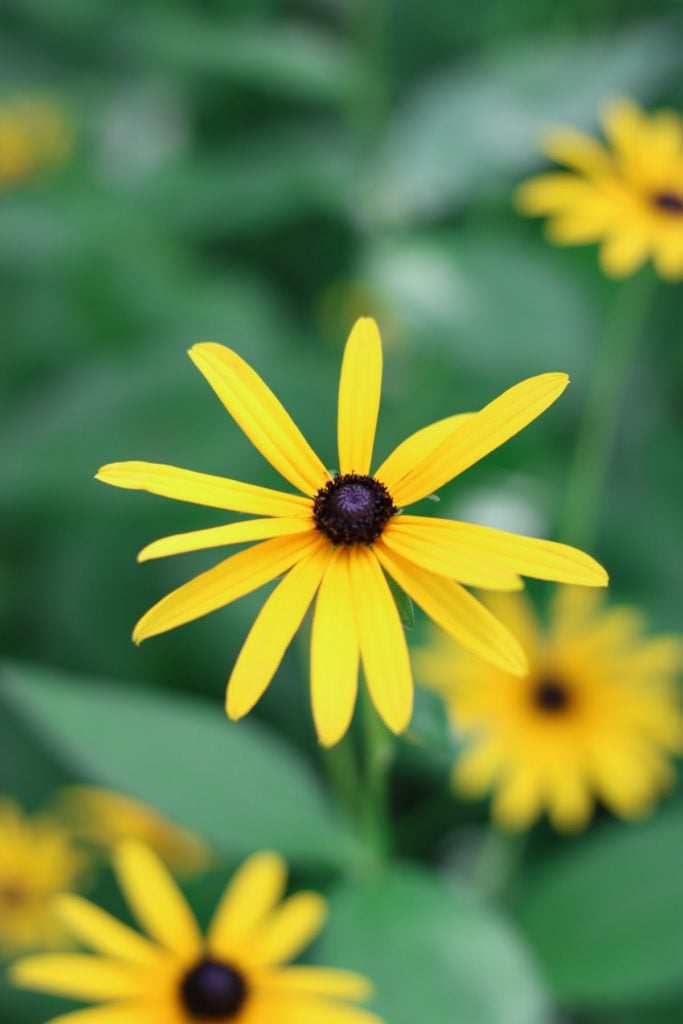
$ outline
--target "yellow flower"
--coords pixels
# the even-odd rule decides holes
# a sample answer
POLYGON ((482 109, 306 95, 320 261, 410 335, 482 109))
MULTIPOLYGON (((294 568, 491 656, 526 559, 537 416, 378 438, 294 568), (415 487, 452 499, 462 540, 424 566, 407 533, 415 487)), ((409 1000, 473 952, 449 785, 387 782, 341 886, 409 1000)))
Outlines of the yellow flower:
POLYGON ((208 866, 209 851, 197 836, 164 818, 158 811, 143 803, 126 795, 99 788, 79 785, 67 787, 61 794, 60 809, 65 816, 74 834, 80 838, 110 851, 124 839, 137 839, 153 849, 169 866, 181 871, 196 871, 208 866))
POLYGON ((683 120, 677 113, 665 110, 648 115, 630 100, 617 100, 607 105, 602 119, 609 146, 605 147, 584 133, 570 128, 557 130, 548 135, 543 149, 551 158, 568 167, 568 171, 547 173, 531 179, 522 185, 517 194, 518 205, 525 214, 549 216, 548 235, 555 244, 568 245, 601 242, 600 259, 604 274, 620 279, 634 273, 648 258, 652 258, 660 276, 674 280, 683 278, 683 120))
POLYGON ((0 802, 0 954, 34 948, 49 948, 65 944, 65 935, 52 910, 52 901, 56 894, 74 887, 85 865, 82 855, 76 851, 67 832, 44 816, 29 818, 12 802, 3 798, 0 802))
POLYGON ((109 464, 97 476, 105 483, 263 517, 169 537, 144 548, 140 560, 245 541, 263 541, 232 556, 165 597, 140 619, 132 636, 136 643, 205 615, 285 573, 258 616, 236 662, 228 686, 227 713, 236 720, 246 714, 264 693, 317 591, 311 650, 311 681, 314 718, 321 743, 331 746, 345 734, 354 711, 360 655, 372 700, 389 728, 398 733, 406 728, 412 713, 413 687, 406 640, 385 572, 462 645, 510 672, 525 673, 527 663, 517 641, 461 584, 510 590, 523 586, 518 574, 600 586, 608 582, 604 570, 587 555, 565 546, 459 522, 399 514, 401 507, 423 499, 508 439, 544 411, 563 391, 569 378, 561 373, 543 374, 516 385, 474 415, 448 417, 410 436, 369 476, 381 389, 382 349, 376 322, 367 318, 358 320, 346 345, 341 374, 338 411, 339 474, 330 474, 266 384, 236 353, 215 343, 196 344, 189 355, 252 443, 301 494, 286 493, 164 465, 136 462, 109 464))
POLYGON ((603 608, 595 593, 579 588, 560 588, 554 598, 548 629, 543 629, 524 595, 496 595, 491 605, 521 640, 529 656, 530 674, 521 679, 486 666, 440 637, 417 655, 422 682, 444 696, 455 728, 466 744, 453 772, 457 789, 474 798, 494 790, 493 815, 502 826, 512 829, 526 828, 546 809, 556 828, 569 831, 583 829, 592 814, 594 798, 602 800, 614 813, 627 818, 644 814, 675 777, 669 755, 683 751, 683 713, 674 676, 683 664, 683 639, 669 635, 647 640, 640 615, 629 607, 603 608))
POLYGON ((143 936, 81 898, 69 894, 58 901, 58 913, 74 937, 97 952, 96 956, 81 954, 44 955, 25 958, 14 965, 10 976, 18 986, 106 1004, 58 1017, 59 1024, 183 1024, 213 1021, 263 1024, 382 1024, 374 1014, 346 1002, 366 999, 371 988, 364 978, 342 971, 306 966, 284 966, 305 948, 322 927, 326 914, 326 902, 314 892, 302 892, 279 905, 286 885, 286 867, 278 855, 266 852, 251 857, 236 874, 219 904, 205 938, 201 934, 192 911, 155 854, 139 843, 127 842, 118 849, 114 858, 119 881, 131 910, 147 934, 143 936))
POLYGON ((35 96, 20 98, 0 103, 0 185, 13 185, 30 177, 41 168, 58 165, 64 161, 72 146, 72 131, 62 110, 49 99, 35 96))

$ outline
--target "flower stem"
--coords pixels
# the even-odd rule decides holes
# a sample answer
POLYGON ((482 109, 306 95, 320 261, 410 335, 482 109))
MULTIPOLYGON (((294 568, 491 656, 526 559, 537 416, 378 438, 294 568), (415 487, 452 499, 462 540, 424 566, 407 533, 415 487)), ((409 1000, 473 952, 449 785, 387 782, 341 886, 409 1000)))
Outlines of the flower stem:
POLYGON ((629 281, 620 284, 604 330, 580 423, 569 479, 568 491, 560 531, 561 539, 581 547, 591 547, 595 541, 603 495, 625 390, 629 379, 637 346, 643 334, 644 325, 656 281, 655 274, 646 268, 629 281))
POLYGON ((524 855, 528 832, 511 833, 502 831, 491 822, 484 834, 472 874, 472 880, 478 890, 486 897, 503 903, 508 895, 524 855))
POLYGON ((392 832, 390 808, 389 774, 393 758, 393 743, 391 735, 379 717, 372 703, 367 687, 363 687, 360 698, 365 751, 365 792, 363 796, 363 823, 366 836, 379 861, 385 860, 392 851, 392 832))

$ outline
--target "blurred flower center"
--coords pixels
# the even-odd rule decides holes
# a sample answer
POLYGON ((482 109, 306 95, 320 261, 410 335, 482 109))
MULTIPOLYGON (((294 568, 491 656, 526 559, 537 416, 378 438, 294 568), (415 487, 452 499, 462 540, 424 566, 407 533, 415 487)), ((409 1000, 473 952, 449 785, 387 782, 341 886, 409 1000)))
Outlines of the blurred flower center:
POLYGON ((209 959, 205 959, 187 973, 181 984, 181 997, 185 1008, 192 1017, 199 1020, 217 1020, 233 1018, 239 1012, 247 996, 247 987, 243 976, 229 965, 209 959))
POLYGON ((29 893, 18 883, 8 883, 0 887, 0 907, 10 910, 14 910, 26 905, 29 901, 29 893))
POLYGON ((544 712, 552 714, 565 711, 571 703, 571 696, 565 684, 554 678, 545 678, 538 683, 533 693, 533 700, 537 708, 544 712))
POLYGON ((369 476, 354 474, 338 475, 319 490, 314 502, 314 517, 317 528, 335 544, 370 544, 380 536, 387 522, 398 511, 386 487, 379 481, 369 476))
POLYGON ((664 191, 656 194, 653 198, 654 205, 662 212, 683 216, 683 195, 670 191, 664 191))

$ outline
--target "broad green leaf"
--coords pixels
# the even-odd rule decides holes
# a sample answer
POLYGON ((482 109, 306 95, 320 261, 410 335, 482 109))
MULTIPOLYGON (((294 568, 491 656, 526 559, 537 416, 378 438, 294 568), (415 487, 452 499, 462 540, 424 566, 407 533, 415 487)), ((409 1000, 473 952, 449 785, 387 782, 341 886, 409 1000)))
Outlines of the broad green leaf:
POLYGON ((375 1009, 390 1024, 539 1024, 546 1020, 547 1004, 539 978, 524 944, 497 914, 482 904, 472 892, 415 870, 397 868, 382 876, 355 887, 345 886, 333 894, 329 924, 318 946, 320 961, 359 971, 372 979, 376 987, 375 1009))
POLYGON ((364 213, 374 220, 391 223, 434 217, 460 204, 477 191, 507 182, 538 161, 539 136, 550 126, 562 122, 593 127, 600 105, 615 91, 646 97, 674 70, 679 59, 679 42, 668 24, 613 32, 601 38, 572 41, 550 37, 524 41, 477 64, 445 70, 420 83, 395 114, 379 144, 375 162, 362 186, 364 213))
POLYGON ((355 854, 355 844, 342 826, 304 763, 286 743, 256 722, 229 723, 221 706, 94 679, 79 680, 38 668, 11 664, 4 668, 0 693, 9 705, 27 717, 48 745, 53 745, 84 779, 122 790, 144 800, 179 823, 200 833, 220 850, 238 859, 260 848, 274 848, 293 861, 337 867, 355 854))
POLYGON ((606 827, 539 870, 524 886, 518 907, 518 921, 538 955, 558 997, 569 1006, 620 1006, 683 989, 683 807, 679 801, 654 819, 639 825, 614 824, 606 827))

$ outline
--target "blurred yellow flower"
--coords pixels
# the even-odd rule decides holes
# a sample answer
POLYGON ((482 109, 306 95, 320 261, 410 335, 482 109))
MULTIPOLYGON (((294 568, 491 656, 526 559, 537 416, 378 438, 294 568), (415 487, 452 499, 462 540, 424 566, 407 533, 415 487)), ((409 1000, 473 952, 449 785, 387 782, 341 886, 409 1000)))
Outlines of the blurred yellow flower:
POLYGON ((542 174, 525 182, 517 192, 517 204, 524 213, 550 217, 547 228, 549 239, 560 246, 601 242, 600 261, 604 273, 611 277, 620 278, 632 274, 650 257, 662 278, 675 280, 683 278, 683 119, 675 112, 664 110, 648 115, 633 102, 622 99, 608 104, 602 117, 608 148, 581 131, 569 128, 559 129, 549 133, 543 147, 548 156, 567 167, 567 171, 542 174))
POLYGON ((0 102, 0 186, 12 186, 29 178, 41 169, 61 165, 70 152, 73 144, 72 128, 63 110, 48 98, 27 96, 0 102))
POLYGON ((210 858, 208 848, 197 836, 166 819, 155 808, 121 793, 89 786, 71 786, 62 791, 60 798, 60 809, 73 831, 79 838, 110 851, 122 841, 128 839, 137 839, 151 848, 171 867, 180 871, 195 871, 207 867, 210 858))
POLYGON ((248 541, 262 542, 229 558, 163 598, 136 625, 133 636, 136 643, 203 616, 286 573, 268 598, 240 653, 228 685, 227 712, 235 720, 246 714, 264 693, 317 591, 311 646, 312 711, 321 743, 332 746, 346 733, 355 707, 360 655, 371 697, 387 726, 397 734, 407 727, 412 714, 413 684, 404 630, 385 572, 441 626, 466 647, 504 670, 525 674, 526 660, 517 640, 461 584, 507 590, 523 586, 518 574, 603 587, 607 573, 592 559, 573 548, 474 525, 398 513, 402 507, 426 497, 525 427, 559 397, 569 382, 565 373, 543 374, 516 385, 475 414, 443 419, 409 437, 370 475, 382 380, 382 349, 378 327, 370 317, 357 321, 344 352, 338 403, 339 473, 330 474, 263 380, 234 351, 214 343, 197 344, 189 354, 229 412, 260 452, 302 494, 291 494, 164 465, 139 462, 118 463, 102 467, 97 477, 108 484, 263 517, 164 538, 143 549, 140 560, 248 541))
POLYGON ((640 614, 630 607, 605 608, 596 594, 581 588, 559 588, 554 598, 548 629, 543 629, 528 599, 522 595, 495 595, 490 605, 519 637, 529 657, 530 674, 521 679, 484 665, 439 636, 416 656, 421 681, 444 697, 455 729, 466 743, 453 771, 456 789, 473 798, 494 790, 493 815, 502 826, 512 829, 527 828, 545 809, 557 829, 571 831, 584 828, 592 814, 594 799, 601 799, 615 814, 628 818, 645 814, 675 777, 670 755, 683 751, 683 711, 674 675, 683 665, 683 638, 672 636, 646 639, 640 614))
POLYGON ((240 868, 219 904, 205 938, 201 934, 192 911, 155 854, 141 844, 129 841, 118 849, 114 858, 119 882, 133 914, 147 933, 145 937, 81 898, 69 894, 58 901, 58 912, 73 937, 95 950, 98 955, 68 954, 27 957, 14 965, 10 975, 18 986, 106 1004, 96 1010, 81 1010, 58 1018, 59 1024, 106 1024, 188 1024, 213 1020, 263 1024, 382 1024, 373 1013, 347 1004, 367 998, 371 988, 364 978, 344 971, 306 966, 286 967, 288 961, 298 956, 321 929, 326 915, 326 902, 314 892, 302 892, 278 905, 284 894, 287 874, 283 861, 273 853, 256 854, 240 868))
POLYGON ((52 901, 56 895, 75 886, 85 866, 85 859, 74 847, 68 833, 45 816, 26 817, 16 804, 3 798, 0 802, 0 953, 16 953, 22 950, 59 947, 65 943, 65 933, 53 912, 52 901))

